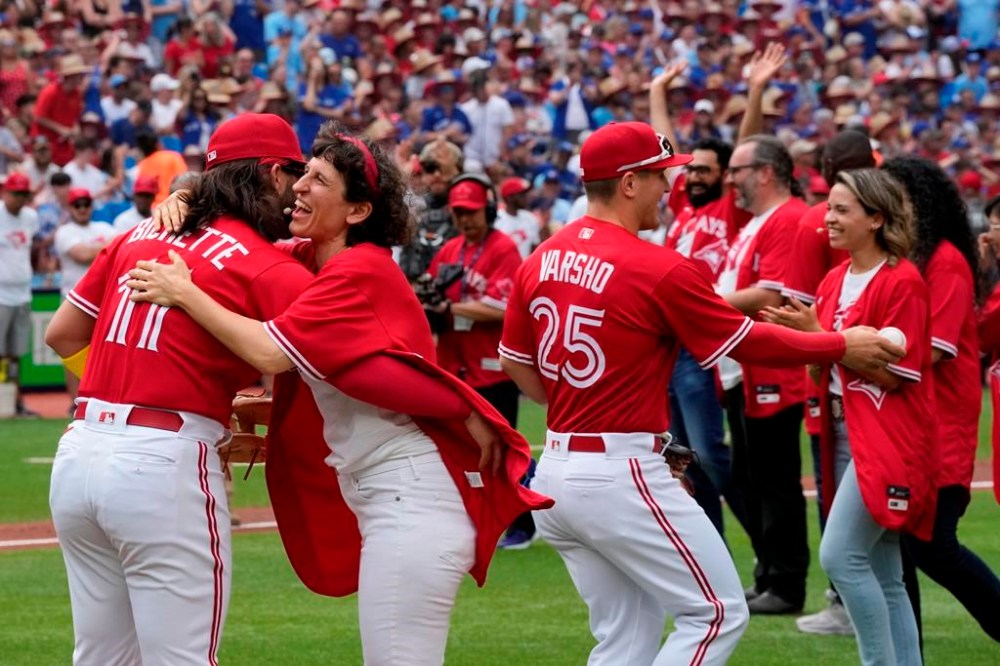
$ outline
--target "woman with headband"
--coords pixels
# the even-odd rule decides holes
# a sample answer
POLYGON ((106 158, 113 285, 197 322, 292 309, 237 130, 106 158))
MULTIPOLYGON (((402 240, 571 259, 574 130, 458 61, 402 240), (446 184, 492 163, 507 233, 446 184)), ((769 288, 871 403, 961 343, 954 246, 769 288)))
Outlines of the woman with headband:
POLYGON ((411 227, 402 175, 384 152, 329 125, 319 133, 305 175, 293 186, 297 199, 291 213, 290 233, 303 240, 289 249, 318 275, 285 313, 264 323, 229 312, 197 288, 180 256, 172 254, 172 265, 141 262, 132 273, 133 300, 180 307, 224 344, 263 373, 276 375, 267 464, 268 483, 280 531, 293 566, 309 588, 340 597, 357 591, 365 664, 442 664, 450 615, 461 579, 468 570, 481 585, 500 533, 521 511, 549 507, 552 502, 517 485, 530 460, 527 443, 475 392, 434 365, 434 345, 423 310, 390 253, 392 246, 406 243, 411 227), (303 389, 294 368, 312 391, 319 414, 284 409, 292 392, 303 389))

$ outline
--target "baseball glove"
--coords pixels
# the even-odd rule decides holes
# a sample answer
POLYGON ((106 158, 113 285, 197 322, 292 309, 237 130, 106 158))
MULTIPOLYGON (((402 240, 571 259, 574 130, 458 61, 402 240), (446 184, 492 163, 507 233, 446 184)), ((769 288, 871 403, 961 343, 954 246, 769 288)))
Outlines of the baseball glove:
POLYGON ((668 441, 662 450, 662 454, 670 468, 672 475, 681 482, 681 484, 689 494, 693 494, 693 489, 685 473, 688 467, 696 458, 694 451, 687 447, 672 441, 668 441))
POLYGON ((266 442, 265 438, 257 433, 257 425, 267 425, 270 415, 272 402, 263 388, 250 388, 239 391, 233 401, 233 412, 231 419, 232 440, 227 444, 219 449, 224 463, 240 462, 252 465, 256 462, 265 460, 266 442))

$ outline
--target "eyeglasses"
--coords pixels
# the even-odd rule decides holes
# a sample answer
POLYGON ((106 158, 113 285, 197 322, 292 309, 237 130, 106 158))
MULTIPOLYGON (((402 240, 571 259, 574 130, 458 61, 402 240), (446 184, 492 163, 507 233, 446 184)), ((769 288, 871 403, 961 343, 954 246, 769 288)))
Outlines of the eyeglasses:
POLYGON ((663 135, 658 133, 656 134, 661 149, 661 153, 655 156, 633 163, 624 165, 618 168, 616 172, 621 173, 630 170, 639 168, 665 160, 674 156, 674 150, 669 140, 663 135))
POLYGON ((441 170, 441 166, 437 162, 433 161, 420 162, 421 170, 428 175, 439 172, 441 170))
POLYGON ((297 165, 291 164, 281 166, 281 170, 290 175, 294 177, 299 178, 303 177, 305 173, 304 167, 297 165))
POLYGON ((696 165, 686 165, 684 168, 685 173, 692 175, 703 176, 707 176, 713 172, 715 168, 706 166, 696 165))
POLYGON ((87 209, 92 207, 92 201, 79 201, 72 204, 72 207, 76 209, 87 209))
POLYGON ((740 172, 745 169, 756 169, 767 165, 763 163, 754 162, 746 165, 732 166, 731 164, 728 168, 728 172, 732 175, 735 176, 740 172))

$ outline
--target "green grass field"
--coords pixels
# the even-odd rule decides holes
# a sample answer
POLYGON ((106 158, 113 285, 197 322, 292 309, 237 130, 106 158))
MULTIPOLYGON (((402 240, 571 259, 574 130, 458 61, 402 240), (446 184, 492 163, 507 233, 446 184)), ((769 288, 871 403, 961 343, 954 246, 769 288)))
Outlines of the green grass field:
MULTIPOLYGON (((478 590, 469 578, 465 581, 454 615, 448 653, 448 664, 475 665, 540 664, 583 664, 593 642, 587 627, 586 609, 577 596, 555 551, 540 543, 526 551, 497 553, 487 587, 478 590)), ((291 572, 276 533, 235 535, 233 593, 220 657, 224 664, 361 664, 354 599, 329 599, 309 593, 291 572)), ((70 663, 72 630, 65 574, 58 549, 0 553, 0 607, 5 609, 0 627, 0 665, 54 665, 70 663)), ((0 470, 0 522, 47 519, 48 464, 24 463, 25 458, 51 456, 65 424, 54 421, 0 421, 0 443, 7 462, 0 470)), ((925 578, 922 583, 927 664, 960 664, 964 666, 1000 664, 1000 647, 988 639, 949 594, 925 578)), ((754 618, 731 664, 857 664, 854 642, 848 638, 798 635, 791 618, 754 618)), ((961 527, 961 539, 996 570, 1000 570, 1000 511, 989 492, 977 492, 961 527)), ((262 473, 257 469, 248 482, 236 481, 235 506, 261 506, 267 502, 262 473)), ((746 536, 734 529, 727 535, 742 577, 749 582, 752 556, 746 536)), ((815 560, 810 573, 807 612, 820 609, 826 581, 815 560)), ((540 442, 544 425, 541 411, 530 406, 522 411, 522 429, 532 442, 540 442)), ((809 526, 813 552, 817 553, 818 531, 812 519, 809 526)))

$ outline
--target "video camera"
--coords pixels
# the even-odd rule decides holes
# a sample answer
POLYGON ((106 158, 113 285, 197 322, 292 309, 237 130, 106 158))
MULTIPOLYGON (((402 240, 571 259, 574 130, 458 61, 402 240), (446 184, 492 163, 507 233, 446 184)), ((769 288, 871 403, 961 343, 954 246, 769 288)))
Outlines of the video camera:
POLYGON ((439 333, 444 330, 446 322, 444 314, 432 311, 446 301, 445 291, 464 275, 464 268, 459 264, 443 264, 439 266, 437 277, 433 276, 429 273, 423 273, 413 284, 413 288, 418 299, 424 308, 433 332, 439 333))

